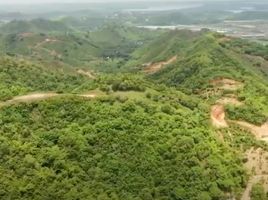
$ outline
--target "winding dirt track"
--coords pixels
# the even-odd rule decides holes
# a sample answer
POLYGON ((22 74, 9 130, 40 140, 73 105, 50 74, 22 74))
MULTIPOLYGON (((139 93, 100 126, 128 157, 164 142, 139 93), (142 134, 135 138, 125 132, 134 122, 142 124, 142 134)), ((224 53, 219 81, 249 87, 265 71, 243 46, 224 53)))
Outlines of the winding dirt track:
POLYGON ((88 77, 91 79, 96 79, 96 77, 92 74, 94 73, 90 71, 86 71, 82 69, 77 70, 77 73, 88 77))
MULTIPOLYGON (((267 193, 268 189, 268 152, 261 149, 256 150, 253 148, 246 153, 247 161, 245 165, 248 171, 253 174, 247 184, 247 186, 242 195, 241 200, 251 200, 250 194, 253 186, 258 183, 262 183, 267 193)), ((225 128, 229 126, 225 119, 225 115, 224 106, 229 104, 237 106, 243 105, 243 103, 237 100, 237 98, 233 95, 227 97, 223 97, 215 102, 218 104, 211 106, 211 117, 212 125, 217 128, 225 128)), ((252 132, 258 140, 263 140, 268 142, 268 122, 261 126, 257 126, 243 121, 232 121, 228 120, 252 132)), ((222 90, 235 91, 241 88, 243 88, 243 84, 237 81, 223 78, 219 78, 210 82, 215 88, 222 90)))
POLYGON ((35 101, 49 98, 54 97, 60 95, 56 93, 32 93, 34 94, 30 94, 21 96, 14 97, 13 99, 6 101, 6 103, 23 102, 35 101))
POLYGON ((176 61, 177 60, 177 56, 173 56, 173 57, 166 61, 155 63, 148 63, 143 65, 146 66, 144 70, 144 72, 148 74, 152 74, 157 72, 167 65, 168 65, 176 61))
POLYGON ((258 126, 251 124, 247 122, 241 121, 231 121, 234 123, 239 125, 244 128, 248 129, 252 134, 254 134, 257 139, 260 140, 268 141, 268 122, 264 123, 262 126, 258 126))
MULTIPOLYGON (((27 102, 39 101, 51 98, 58 96, 62 96, 67 95, 69 94, 61 94, 50 92, 46 92, 48 93, 34 93, 26 95, 19 96, 13 97, 15 98, 2 102, 0 102, 0 107, 7 105, 14 104, 18 103, 27 102)), ((93 93, 79 94, 72 94, 75 96, 87 98, 96 98, 98 95, 96 93, 92 92, 93 93)))
POLYGON ((218 88, 224 90, 235 91, 243 87, 244 85, 244 84, 235 80, 224 78, 217 78, 219 79, 212 80, 210 83, 216 88, 218 88))
POLYGON ((240 106, 244 104, 237 99, 238 98, 232 97, 224 97, 218 100, 217 101, 218 104, 227 105, 231 105, 240 106))
POLYGON ((248 182, 247 186, 241 198, 241 200, 251 200, 250 194, 253 186, 258 183, 268 178, 268 175, 256 175, 252 177, 251 178, 248 182))
MULTIPOLYGON (((233 105, 238 106, 242 105, 243 103, 237 100, 237 99, 233 94, 232 96, 224 97, 223 97, 215 102, 218 104, 212 106, 211 109, 211 117, 212 125, 217 128, 224 128, 228 127, 228 124, 225 119, 225 113, 224 106, 229 104, 233 105)), ((215 79, 210 81, 210 82, 216 90, 217 89, 224 90, 235 91, 243 87, 243 84, 237 81, 231 79, 223 78, 219 78, 215 79)))

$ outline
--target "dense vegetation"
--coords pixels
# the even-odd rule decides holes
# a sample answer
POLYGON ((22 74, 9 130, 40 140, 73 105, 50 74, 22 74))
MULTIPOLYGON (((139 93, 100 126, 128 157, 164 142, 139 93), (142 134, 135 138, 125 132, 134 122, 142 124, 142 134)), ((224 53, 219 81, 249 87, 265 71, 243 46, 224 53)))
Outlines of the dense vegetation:
MULTIPOLYGON (((233 120, 241 120, 257 125, 261 125, 268 120, 268 86, 265 60, 260 68, 255 62, 257 55, 265 58, 266 46, 230 38, 205 30, 198 32, 184 31, 153 31, 114 24, 108 24, 89 32, 80 29, 74 31, 66 25, 55 28, 55 24, 70 20, 65 18, 60 21, 52 22, 44 20, 23 22, 11 22, 0 36, 1 57, 0 62, 0 183, 0 199, 80 199, 179 200, 215 200, 239 198, 248 181, 248 174, 243 166, 245 160, 242 154, 252 147, 267 149, 265 142, 257 141, 251 133, 232 123, 228 128, 219 130, 212 127, 209 118, 210 108, 219 98, 232 96, 241 102, 241 106, 226 105, 226 118, 233 120), (28 94, 32 92, 54 92, 63 94, 44 100, 9 104, 5 102, 15 96, 28 94), (155 63, 168 60, 174 56, 178 59, 152 74, 143 74, 146 63, 155 63), (234 80, 238 86, 233 90, 223 89, 212 81, 224 79, 234 80), (93 75, 87 75, 93 70, 97 72, 93 75), (91 93, 92 97, 80 96, 91 93), (86 71, 80 74, 78 68, 86 71), (247 60, 248 54, 252 56, 247 60)), ((260 185, 255 185, 251 193, 252 199, 263 199, 265 194, 260 185)))
POLYGON ((0 28, 0 33, 3 32, 0 35, 0 54, 16 57, 27 57, 27 59, 36 60, 49 65, 53 64, 58 66, 63 65, 68 65, 74 67, 88 67, 102 71, 114 71, 127 61, 130 57, 131 53, 142 45, 149 42, 155 37, 159 35, 162 31, 153 31, 115 24, 107 24, 94 31, 83 31, 61 28, 66 26, 62 21, 54 22, 46 20, 41 20, 41 22, 36 22, 36 20, 26 22, 22 21, 13 21, 0 28), (52 29, 55 25, 54 23, 62 24, 56 29, 52 29), (12 31, 6 28, 10 26, 17 31, 12 31), (52 28, 43 28, 47 26, 52 26, 52 28), (27 26, 23 25, 27 22, 27 26), (32 27, 36 28, 29 28, 28 26, 32 27))
MULTIPOLYGON (((174 86, 188 94, 195 94, 203 97, 203 93, 209 90, 213 91, 210 95, 218 97, 230 93, 232 94, 232 91, 216 91, 211 82, 223 77, 238 81, 244 86, 233 93, 244 103, 244 106, 240 108, 236 108, 228 109, 230 117, 233 119, 242 119, 257 124, 262 124, 267 120, 268 112, 267 102, 268 95, 266 75, 261 69, 257 67, 250 61, 244 59, 244 51, 233 50, 228 47, 222 45, 221 41, 223 36, 204 31, 201 35, 202 36, 185 38, 181 45, 181 53, 177 52, 180 59, 176 62, 166 67, 154 74, 149 76, 151 80, 161 83, 165 83, 170 86, 174 86)), ((267 69, 267 65, 262 66, 267 69)))
POLYGON ((102 98, 97 100, 87 101, 80 99, 66 98, 2 108, 1 113, 1 168, 1 178, 0 194, 2 198, 9 199, 111 199, 219 199, 224 197, 226 193, 239 193, 239 188, 245 184, 244 170, 241 166, 241 159, 234 153, 216 141, 203 116, 198 110, 192 111, 172 107, 173 113, 166 114, 165 109, 161 109, 161 104, 151 102, 130 100, 121 103, 111 98, 102 98))
POLYGON ((78 87, 79 87, 87 82, 92 82, 87 77, 77 74, 74 72, 62 71, 62 69, 57 69, 45 67, 39 64, 34 64, 30 62, 24 60, 20 60, 12 59, 7 57, 0 60, 0 100, 6 100, 10 98, 18 95, 25 94, 30 92, 43 91, 65 92, 71 92, 78 87))

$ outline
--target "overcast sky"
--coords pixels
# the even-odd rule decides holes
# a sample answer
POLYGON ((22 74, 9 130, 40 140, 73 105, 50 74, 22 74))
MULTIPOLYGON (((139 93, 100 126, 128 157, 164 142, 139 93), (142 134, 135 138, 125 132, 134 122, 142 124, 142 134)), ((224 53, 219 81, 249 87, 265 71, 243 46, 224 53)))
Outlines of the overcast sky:
MULTIPOLYGON (((0 0, 0 4, 27 4, 50 3, 80 3, 97 2, 112 2, 119 1, 123 2, 132 1, 145 1, 143 2, 152 1, 161 1, 165 2, 167 0, 0 0)), ((205 1, 203 0, 172 0, 175 1, 182 1, 186 2, 193 1, 205 1)), ((214 1, 225 1, 223 0, 211 0, 214 1)), ((239 1, 237 0, 232 0, 235 1, 239 1)), ((251 1, 254 2, 254 0, 251 1)))

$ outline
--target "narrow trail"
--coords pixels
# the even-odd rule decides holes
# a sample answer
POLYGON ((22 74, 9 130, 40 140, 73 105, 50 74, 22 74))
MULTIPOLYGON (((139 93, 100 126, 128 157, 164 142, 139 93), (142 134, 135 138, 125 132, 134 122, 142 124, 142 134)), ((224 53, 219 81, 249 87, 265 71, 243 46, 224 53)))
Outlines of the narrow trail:
MULTIPOLYGON (((261 182, 264 187, 266 192, 268 192, 268 152, 261 149, 255 149, 252 147, 246 154, 247 161, 245 164, 245 166, 252 175, 242 195, 241 200, 251 200, 251 196, 250 198, 252 187, 256 184, 261 182)), ((211 117, 212 125, 216 128, 225 128, 229 126, 225 118, 225 111, 224 109, 225 105, 231 105, 240 106, 244 104, 240 101, 233 94, 229 96, 225 96, 215 102, 217 103, 211 107, 211 117)), ((243 121, 233 121, 229 120, 228 122, 234 123, 252 132, 258 140, 263 140, 268 142, 268 122, 261 126, 257 126, 243 121)), ((233 91, 233 92, 239 89, 243 88, 243 84, 237 81, 229 79, 224 78, 220 78, 211 81, 210 83, 214 86, 214 89, 221 90, 233 91)))
POLYGON ((78 74, 86 76, 91 79, 96 79, 95 75, 92 74, 95 74, 91 71, 86 71, 82 69, 81 69, 77 70, 77 72, 78 74))
POLYGON ((177 56, 173 56, 173 57, 166 61, 155 63, 149 63, 142 65, 145 66, 146 66, 144 70, 144 72, 148 74, 152 74, 157 72, 167 65, 168 65, 176 61, 177 60, 177 56))
POLYGON ((99 96, 94 92, 92 92, 84 94, 60 94, 52 92, 45 92, 43 93, 33 93, 25 95, 19 96, 17 96, 11 99, 6 101, 0 102, 0 107, 8 105, 10 105, 18 103, 25 103, 30 102, 39 101, 55 97, 60 96, 72 95, 74 96, 88 98, 95 98, 99 96))
POLYGON ((235 91, 241 88, 243 88, 244 84, 238 81, 230 79, 224 78, 217 78, 219 79, 215 79, 210 82, 215 88, 218 88, 224 90, 235 91))
MULTIPOLYGON (((268 152, 261 149, 260 148, 256 150, 252 147, 246 154, 247 160, 248 160, 246 164, 245 165, 249 172, 251 172, 253 175, 250 179, 244 192, 242 196, 241 200, 250 200, 250 194, 253 186, 258 183, 262 183, 264 187, 266 192, 268 192, 268 152)), ((235 123, 251 131, 255 136, 257 140, 261 140, 266 141, 268 142, 268 122, 263 125, 259 127, 255 125, 246 122, 240 121, 232 121, 235 123)))
POLYGON ((231 105, 240 106, 244 104, 237 99, 238 98, 232 97, 224 97, 216 101, 216 103, 224 105, 231 105))
MULTIPOLYGON (((228 124, 225 118, 225 111, 224 106, 229 104, 233 105, 238 106, 242 105, 243 103, 237 100, 237 98, 233 95, 231 96, 225 96, 215 102, 217 103, 211 107, 211 121, 213 126, 217 128, 227 128, 228 126, 228 124)), ((243 84, 237 81, 229 79, 223 78, 219 78, 211 81, 209 82, 213 85, 214 89, 223 90, 235 91, 243 87, 243 84)))
POLYGON ((253 175, 248 182, 247 186, 241 198, 241 200, 250 200, 250 194, 253 186, 258 183, 262 183, 264 187, 265 192, 268 192, 268 159, 267 161, 268 152, 267 152, 260 148, 256 149, 252 148, 246 152, 247 162, 245 163, 245 167, 246 167, 248 171, 250 171, 253 175))
POLYGON ((45 99, 53 97, 60 95, 56 93, 32 93, 34 94, 23 95, 21 96, 17 96, 10 100, 6 101, 6 103, 23 102, 33 101, 45 99))
POLYGON ((241 200, 251 200, 250 194, 251 194, 252 187, 256 184, 262 181, 265 181, 266 178, 266 180, 268 179, 268 175, 254 175, 256 176, 252 176, 250 180, 249 180, 246 188, 241 198, 241 200))
POLYGON ((46 38, 46 39, 38 43, 34 46, 34 48, 38 48, 42 46, 47 43, 51 43, 60 42, 60 41, 56 39, 46 38))
POLYGON ((268 122, 267 122, 260 126, 257 126, 253 124, 247 122, 241 121, 231 121, 234 123, 241 126, 242 127, 250 131, 256 138, 256 139, 266 141, 268 142, 268 122))

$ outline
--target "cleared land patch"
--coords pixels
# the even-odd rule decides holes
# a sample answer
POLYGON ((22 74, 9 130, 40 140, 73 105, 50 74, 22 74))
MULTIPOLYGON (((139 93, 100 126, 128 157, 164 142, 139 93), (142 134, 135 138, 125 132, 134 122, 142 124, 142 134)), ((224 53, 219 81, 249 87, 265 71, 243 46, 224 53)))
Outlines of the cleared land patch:
POLYGON ((225 119, 225 115, 224 106, 219 104, 217 105, 212 106, 211 111, 211 118, 213 126, 215 126, 217 128, 224 128, 228 127, 228 125, 225 119))
POLYGON ((144 72, 148 74, 152 74, 157 72, 167 65, 168 65, 176 61, 177 60, 177 56, 173 56, 173 57, 166 61, 155 63, 148 63, 143 65, 146 66, 144 70, 144 72))
POLYGON ((239 82, 235 80, 224 78, 217 78, 219 79, 212 80, 211 83, 215 88, 218 88, 224 90, 228 90, 235 91, 243 87, 243 83, 239 82))

